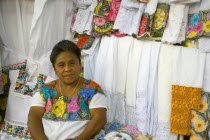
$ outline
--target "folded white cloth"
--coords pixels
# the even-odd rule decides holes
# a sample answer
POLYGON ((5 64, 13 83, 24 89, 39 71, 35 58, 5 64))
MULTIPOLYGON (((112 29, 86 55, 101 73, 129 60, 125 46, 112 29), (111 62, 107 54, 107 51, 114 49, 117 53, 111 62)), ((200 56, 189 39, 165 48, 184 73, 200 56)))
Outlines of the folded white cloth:
POLYGON ((170 9, 168 22, 164 31, 163 37, 162 38, 162 42, 166 42, 175 44, 176 43, 180 43, 185 40, 185 32, 187 24, 187 20, 188 16, 189 5, 177 4, 171 4, 170 9))
POLYGON ((125 8, 122 3, 121 5, 118 14, 115 21, 113 29, 119 29, 120 33, 129 34, 127 35, 137 34, 139 29, 140 24, 140 20, 145 9, 146 5, 147 4, 143 3, 137 2, 139 3, 137 8, 125 8))
POLYGON ((177 140, 177 134, 170 133, 170 123, 171 103, 171 85, 172 67, 172 59, 174 50, 179 49, 179 47, 176 47, 172 45, 162 44, 161 47, 159 56, 158 67, 158 123, 156 135, 152 138, 155 140, 177 140))
POLYGON ((202 0, 201 2, 200 9, 198 10, 202 11, 205 10, 209 10, 210 8, 210 4, 209 0, 202 0))
POLYGON ((149 1, 146 6, 145 11, 145 13, 149 13, 147 14, 152 15, 155 13, 157 7, 158 1, 159 0, 149 0, 149 1))

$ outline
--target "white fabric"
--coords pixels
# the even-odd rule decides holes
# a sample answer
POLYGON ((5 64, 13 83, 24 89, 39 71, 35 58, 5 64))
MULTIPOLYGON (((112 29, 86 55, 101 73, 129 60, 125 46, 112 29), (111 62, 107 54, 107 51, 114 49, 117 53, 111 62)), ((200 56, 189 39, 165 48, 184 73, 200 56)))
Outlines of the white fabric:
POLYGON ((205 52, 210 53, 210 38, 201 37, 203 38, 199 38, 198 41, 198 47, 201 51, 205 52))
MULTIPOLYGON (((119 29, 120 33, 129 34, 127 35, 137 34, 140 26, 140 20, 145 9, 146 5, 145 3, 140 3, 137 9, 132 7, 128 9, 127 7, 123 7, 122 3, 121 5, 118 14, 115 21, 113 29, 119 29), (130 26, 131 25, 133 26, 130 26)), ((132 2, 134 2, 133 0, 132 2)))
POLYGON ((185 4, 194 3, 198 3, 202 0, 170 0, 170 3, 174 3, 185 4))
POLYGON ((30 45, 31 49, 30 50, 29 55, 33 60, 37 61, 41 58, 40 57, 47 53, 51 51, 55 44, 64 39, 69 39, 73 38, 72 34, 69 31, 69 29, 71 22, 73 14, 73 1, 65 0, 56 0, 52 1, 48 0, 49 1, 35 1, 35 3, 34 8, 35 6, 34 15, 32 21, 32 27, 30 37, 30 45), (61 10, 56 10, 59 9, 61 10))
POLYGON ((132 46, 131 46, 128 59, 127 78, 126 76, 126 105, 131 106, 135 106, 136 100, 136 92, 137 78, 139 65, 139 61, 141 57, 142 48, 145 42, 138 40, 135 39, 132 46))
POLYGON ((91 47, 92 48, 86 49, 88 50, 84 49, 82 51, 83 56, 84 54, 84 77, 87 79, 93 80, 95 71, 95 67, 96 67, 95 65, 98 54, 100 42, 100 38, 96 38, 93 43, 91 47))
POLYGON ((75 3, 77 8, 84 8, 84 9, 91 5, 91 4, 93 0, 74 0, 74 4, 75 3))
MULTIPOLYGON (((30 50, 29 43, 29 36, 31 25, 31 21, 33 14, 34 5, 34 1, 17 0, 13 1, 7 0, 1 0, 0 3, 0 35, 4 43, 6 48, 10 49, 24 56, 28 56, 29 48, 30 50)), ((12 64, 13 62, 9 63, 12 64)))
POLYGON ((126 104, 126 124, 132 125, 135 127, 136 127, 136 123, 135 108, 136 101, 137 85, 137 78, 139 67, 139 61, 141 57, 143 45, 144 45, 144 42, 136 39, 134 39, 133 43, 130 48, 128 60, 127 72, 126 83, 126 98, 125 96, 126 104))
MULTIPOLYGON (((49 140, 63 140, 67 138, 73 138, 77 136, 83 132, 87 125, 89 121, 90 120, 76 121, 54 121, 50 120, 42 119, 42 121, 45 133, 49 140)), ((95 94, 91 100, 89 107, 90 109, 99 108, 107 108, 107 99, 103 94, 97 93, 99 94, 95 94)), ((39 92, 38 92, 34 95, 33 100, 31 107, 32 106, 36 106, 45 107, 45 105, 46 103, 42 100, 39 92)))
POLYGON ((200 11, 206 10, 209 10, 210 8, 210 4, 209 0, 201 0, 200 10, 199 8, 200 11))
POLYGON ((175 47, 171 45, 162 44, 160 50, 158 65, 158 123, 156 135, 153 138, 153 140, 177 140, 177 134, 174 134, 170 133, 170 123, 171 103, 171 85, 172 67, 172 59, 174 50, 179 49, 179 47, 175 47))
POLYGON ((200 51, 199 49, 189 48, 182 47, 182 48, 176 50, 173 55, 172 72, 172 85, 178 85, 190 87, 197 87, 202 88, 203 82, 204 71, 205 61, 206 54, 200 51))
POLYGON ((199 12, 199 11, 201 3, 194 3, 189 5, 189 10, 188 14, 200 13, 199 12))
POLYGON ((166 42, 175 44, 176 43, 180 43, 185 40, 185 32, 187 24, 188 13, 189 7, 188 5, 178 4, 171 4, 169 14, 169 18, 162 38, 162 42, 166 42))
POLYGON ((208 92, 210 92, 210 53, 207 53, 206 56, 206 60, 204 73, 203 84, 203 91, 208 92))
POLYGON ((149 1, 146 6, 145 11, 145 13, 149 13, 147 14, 152 15, 155 13, 157 7, 158 1, 159 0, 149 0, 149 1))
POLYGON ((155 135, 156 126, 157 122, 157 109, 158 111, 157 104, 157 66, 159 51, 161 43, 159 42, 145 41, 142 50, 141 54, 142 53, 140 61, 138 74, 137 85, 137 92, 136 107, 137 123, 137 128, 145 135, 149 134, 150 135, 155 135))

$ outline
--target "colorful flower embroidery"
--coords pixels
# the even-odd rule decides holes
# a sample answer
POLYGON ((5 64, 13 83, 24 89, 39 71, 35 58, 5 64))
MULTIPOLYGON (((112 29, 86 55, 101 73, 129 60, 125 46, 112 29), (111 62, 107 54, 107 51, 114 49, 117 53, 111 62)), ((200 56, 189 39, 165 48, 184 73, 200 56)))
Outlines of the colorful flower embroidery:
POLYGON ((94 22, 96 26, 103 26, 105 24, 106 20, 103 18, 94 16, 93 22, 94 22))
POLYGON ((194 26, 190 25, 189 25, 186 30, 187 35, 188 34, 194 30, 194 26))
POLYGON ((81 120, 85 119, 86 120, 91 118, 89 108, 89 103, 90 103, 93 96, 97 93, 99 93, 104 94, 100 86, 96 83, 92 81, 86 80, 83 87, 79 90, 78 95, 79 96, 74 96, 71 98, 69 98, 63 95, 62 96, 58 96, 56 91, 55 88, 55 82, 47 83, 42 85, 40 93, 40 95, 46 103, 46 111, 44 114, 43 118, 47 119, 60 121, 65 120, 81 120))
POLYGON ((198 34, 201 30, 202 32, 203 27, 203 23, 199 22, 198 23, 195 27, 195 30, 198 34))
POLYGON ((29 131, 27 127, 18 126, 12 125, 11 124, 4 121, 2 124, 2 128, 1 132, 3 133, 7 133, 7 134, 12 136, 15 137, 21 138, 28 139, 30 140, 31 138, 31 136, 29 131))
POLYGON ((71 103, 68 103, 67 106, 67 112, 77 112, 80 108, 78 104, 79 104, 77 100, 77 99, 76 95, 75 97, 72 97, 72 99, 71 103))
POLYGON ((87 49, 91 47, 95 39, 95 37, 87 35, 81 35, 79 38, 78 43, 77 41, 77 46, 82 49, 87 49))
POLYGON ((198 13, 197 13, 193 14, 193 15, 190 19, 190 23, 192 26, 196 26, 200 20, 200 14, 198 13))
POLYGON ((203 30, 206 32, 210 32, 210 20, 206 21, 203 25, 203 30))

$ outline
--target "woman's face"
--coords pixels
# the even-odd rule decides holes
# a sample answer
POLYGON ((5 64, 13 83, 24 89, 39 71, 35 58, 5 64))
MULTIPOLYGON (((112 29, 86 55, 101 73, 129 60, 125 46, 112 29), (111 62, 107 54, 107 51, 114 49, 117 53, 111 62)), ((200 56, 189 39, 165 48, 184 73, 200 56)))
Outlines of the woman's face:
POLYGON ((81 71, 81 65, 76 55, 73 53, 66 51, 61 53, 60 53, 56 59, 54 66, 55 70, 55 71, 57 75, 61 81, 62 82, 65 84, 73 84, 77 79, 78 81, 78 77, 81 71))

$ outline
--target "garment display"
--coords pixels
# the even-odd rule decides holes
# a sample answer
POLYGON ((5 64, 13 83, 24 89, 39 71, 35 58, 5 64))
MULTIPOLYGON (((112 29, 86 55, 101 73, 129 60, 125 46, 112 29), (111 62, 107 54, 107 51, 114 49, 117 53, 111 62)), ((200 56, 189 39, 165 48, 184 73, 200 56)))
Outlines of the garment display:
POLYGON ((65 95, 58 96, 58 95, 55 89, 55 81, 42 85, 40 92, 36 93, 33 99, 32 106, 37 106, 46 107, 46 110, 42 119, 44 130, 47 137, 52 140, 62 140, 66 138, 73 138, 75 137, 83 131, 90 120, 91 119, 90 114, 90 109, 97 108, 107 108, 107 101, 105 96, 100 86, 96 83, 90 80, 86 80, 83 86, 79 91, 77 96, 74 96, 70 98, 65 96, 65 95))
POLYGON ((142 49, 141 56, 139 67, 137 85, 136 107, 137 123, 137 128, 145 135, 155 135, 156 131, 157 117, 157 96, 157 66, 159 51, 161 43, 157 42, 147 41, 145 41, 142 49))
POLYGON ((114 25, 113 29, 119 29, 120 33, 131 35, 137 35, 138 33, 139 28, 140 24, 140 20, 146 7, 146 5, 145 3, 141 3, 137 1, 126 0, 122 0, 118 14, 115 22, 114 25), (130 26, 131 25, 133 26, 130 26))
POLYGON ((139 30, 137 37, 138 38, 140 38, 149 37, 150 35, 151 30, 152 26, 153 18, 157 7, 158 1, 159 0, 150 0, 147 4, 143 15, 141 19, 139 30))
POLYGON ((185 4, 198 3, 202 0, 169 0, 171 4, 172 3, 185 4))
POLYGON ((177 140, 178 135, 173 133, 170 133, 170 123, 171 103, 171 88, 172 78, 171 80, 172 72, 172 58, 175 50, 180 48, 180 46, 176 47, 172 45, 162 44, 160 50, 159 58, 158 63, 158 117, 157 130, 156 134, 153 138, 153 140, 177 140))
POLYGON ((164 31, 163 36, 161 41, 175 44, 176 43, 180 43, 185 40, 185 32, 187 24, 187 18, 189 7, 188 5, 178 4, 171 4, 170 8, 169 17, 166 27, 164 31), (177 28, 174 28, 175 27, 177 28))
POLYGON ((171 121, 171 132, 174 133, 186 135, 190 135, 190 129, 189 131, 190 123, 190 109, 200 109, 201 93, 203 83, 203 79, 206 54, 197 49, 191 48, 187 48, 183 47, 175 51, 173 56, 172 71, 172 100, 171 121))
POLYGON ((157 39, 161 39, 161 38, 163 35, 163 33, 167 24, 169 12, 170 7, 168 3, 160 3, 160 0, 159 2, 158 0, 159 3, 158 3, 156 11, 154 17, 152 24, 152 28, 150 36, 154 39, 156 40, 157 39))

